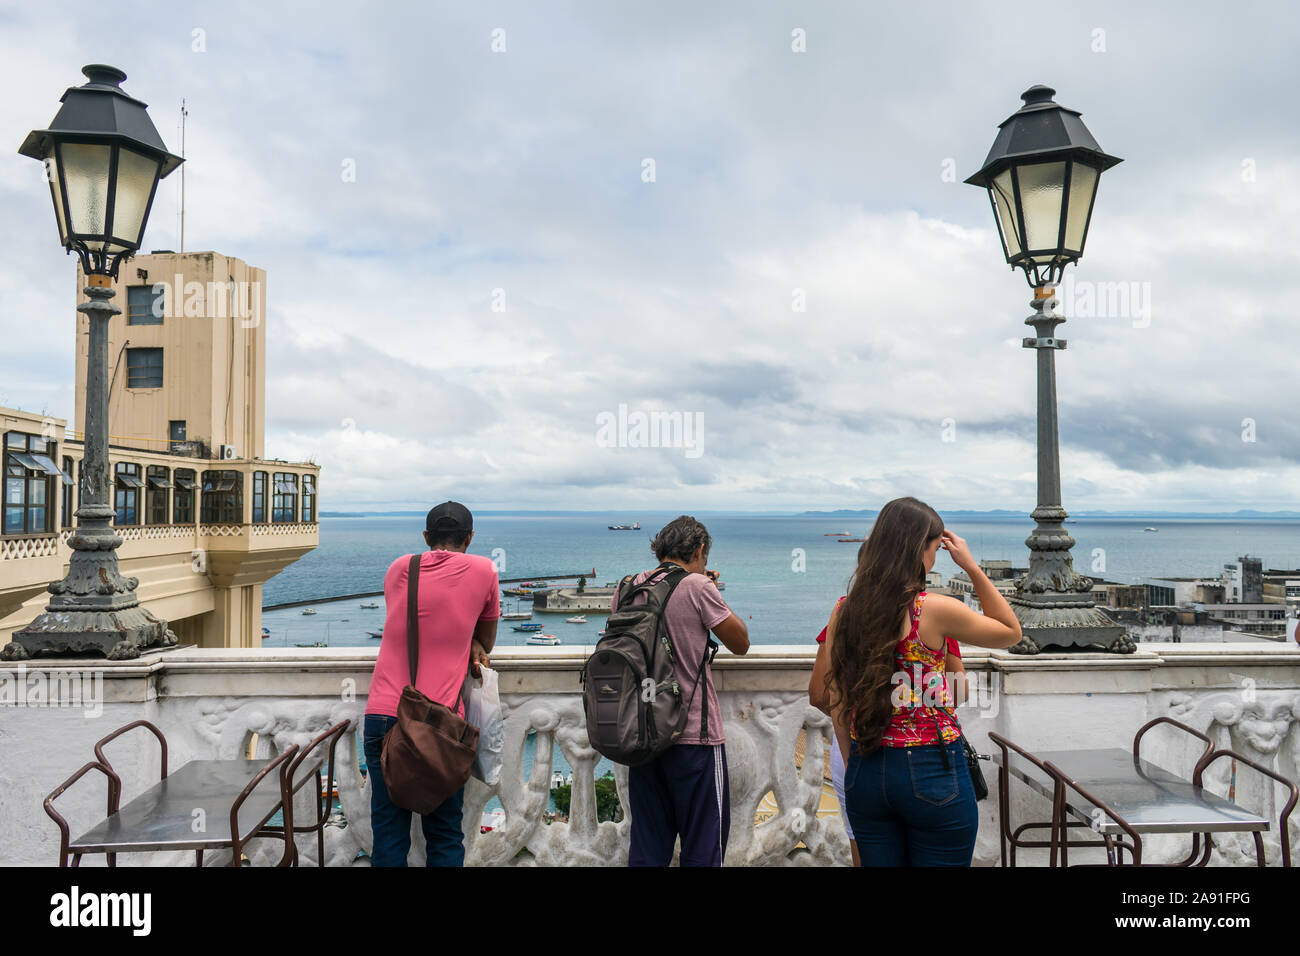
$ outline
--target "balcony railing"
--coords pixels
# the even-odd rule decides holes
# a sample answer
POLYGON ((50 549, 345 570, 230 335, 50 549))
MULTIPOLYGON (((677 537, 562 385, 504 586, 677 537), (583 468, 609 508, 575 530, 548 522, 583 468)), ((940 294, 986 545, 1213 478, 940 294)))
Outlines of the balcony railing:
MULTIPOLYGON (((6 813, 0 816, 0 861, 50 866, 57 860, 58 834, 40 810, 44 795, 90 758, 93 742, 131 720, 146 716, 167 734, 172 767, 194 758, 226 758, 283 751, 343 719, 352 719, 358 738, 338 746, 338 790, 347 827, 326 827, 326 855, 329 865, 364 864, 371 844, 368 785, 360 772, 357 753, 375 648, 197 649, 146 655, 134 662, 54 661, 0 666, 12 702, 17 680, 40 683, 45 693, 39 706, 0 706, 0 766, 22 769, 6 782, 6 813)), ((1294 755, 1300 748, 1300 648, 1244 644, 1142 645, 1133 655, 1043 655, 1033 658, 969 648, 966 668, 991 691, 979 707, 959 710, 967 737, 980 752, 990 752, 987 732, 996 731, 1029 748, 1127 746, 1135 729, 1154 717, 1170 715, 1264 766, 1294 775, 1294 755)), ((587 648, 499 648, 494 655, 506 710, 505 772, 495 788, 471 780, 466 791, 464 815, 469 865, 623 865, 627 858, 629 822, 597 822, 594 775, 598 757, 587 742, 578 677, 587 648), (546 810, 556 752, 574 769, 569 820, 548 822, 546 810), (505 809, 505 822, 480 835, 480 814, 494 796, 505 809), (537 759, 526 769, 523 757, 531 737, 537 759)), ((713 669, 726 737, 732 820, 727 865, 847 865, 849 849, 838 814, 823 807, 829 722, 806 698, 813 647, 757 645, 743 658, 721 653, 713 669)), ((1251 776, 1232 779, 1226 759, 1207 776, 1207 788, 1277 819, 1276 793, 1251 776)), ((157 744, 120 739, 126 801, 157 779, 157 744)), ((1143 758, 1174 772, 1190 773, 1192 760, 1178 736, 1152 733, 1143 742, 1143 758)), ((980 805, 975 865, 996 865, 999 858, 997 787, 980 805)), ((88 787, 67 793, 59 804, 76 829, 102 817, 104 793, 88 787)), ((1213 865, 1254 865, 1254 846, 1250 834, 1216 834, 1213 865)), ((1143 840, 1144 862, 1174 862, 1187 854, 1188 840, 1179 835, 1153 835, 1143 840)), ((1046 801, 1013 782, 1011 816, 1018 822, 1047 819, 1046 801)), ((123 864, 189 865, 193 854, 125 855, 123 864)), ((261 841, 249 853, 255 865, 279 856, 271 841, 261 841)), ((1071 862, 1102 862, 1101 850, 1071 849, 1071 862)), ((1020 865, 1046 865, 1046 851, 1020 850, 1020 865)), ((1264 834, 1268 862, 1278 860, 1278 833, 1264 834)), ((621 806, 628 807, 626 769, 615 773, 621 806)), ((302 859, 315 863, 315 840, 303 840, 302 859)), ((418 825, 411 860, 423 862, 418 825)))

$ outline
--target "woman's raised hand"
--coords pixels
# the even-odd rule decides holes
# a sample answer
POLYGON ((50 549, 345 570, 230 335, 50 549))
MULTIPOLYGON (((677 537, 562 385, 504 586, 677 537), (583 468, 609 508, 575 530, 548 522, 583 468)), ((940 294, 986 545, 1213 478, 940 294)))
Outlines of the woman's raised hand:
POLYGON ((941 545, 949 554, 954 563, 961 569, 969 573, 978 565, 970 551, 966 541, 948 529, 944 529, 941 534, 941 545))

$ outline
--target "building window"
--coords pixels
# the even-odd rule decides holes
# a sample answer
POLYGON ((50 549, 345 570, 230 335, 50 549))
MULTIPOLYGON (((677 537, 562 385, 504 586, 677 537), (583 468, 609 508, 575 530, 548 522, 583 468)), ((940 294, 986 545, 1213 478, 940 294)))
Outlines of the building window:
POLYGON ((52 457, 56 452, 56 443, 40 436, 19 432, 6 432, 3 445, 4 497, 3 534, 46 533, 52 531, 53 511, 51 505, 54 479, 62 474, 52 457))
POLYGON ((302 522, 316 522, 316 501, 315 476, 305 474, 302 478, 302 522))
POLYGON ((171 420, 169 423, 169 449, 173 454, 178 453, 182 450, 178 447, 186 442, 186 431, 187 425, 185 420, 171 420))
POLYGON ((176 469, 174 473, 173 516, 173 524, 194 524, 194 499, 196 486, 195 473, 192 469, 176 469))
POLYGON ((162 290, 155 292, 155 286, 132 286, 127 288, 127 325, 163 325, 163 312, 164 298, 162 290))
POLYGON ((252 496, 252 523, 266 523, 266 502, 268 473, 259 471, 253 473, 252 496))
POLYGON ((138 463, 118 462, 114 469, 114 492, 116 515, 115 522, 117 526, 130 526, 139 524, 140 491, 145 486, 141 478, 141 467, 138 463))
POLYGON ((207 524, 236 524, 243 522, 242 499, 242 474, 235 471, 205 471, 203 475, 201 511, 201 522, 207 524))
POLYGON ((146 473, 146 524, 168 524, 169 498, 173 483, 169 478, 169 468, 161 466, 148 466, 146 473))
POLYGON ((163 348, 127 348, 127 388, 161 388, 163 384, 163 348))
POLYGON ((75 496, 74 461, 71 457, 64 456, 62 460, 62 471, 61 478, 62 494, 61 525, 66 528, 73 526, 76 508, 79 506, 75 496))
POLYGON ((298 475, 291 473, 274 473, 273 522, 290 523, 297 521, 298 489, 298 475))

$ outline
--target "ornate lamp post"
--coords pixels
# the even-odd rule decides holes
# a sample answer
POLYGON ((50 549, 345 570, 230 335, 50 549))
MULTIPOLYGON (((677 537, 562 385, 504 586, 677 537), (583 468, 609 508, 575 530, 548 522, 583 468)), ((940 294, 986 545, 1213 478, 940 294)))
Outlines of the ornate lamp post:
POLYGON ((1023 347, 1037 349, 1037 506, 1031 515, 1037 524, 1025 542, 1030 550, 1028 573, 1016 582, 1016 594, 1010 599, 1025 637, 1012 651, 1033 654, 1046 645, 1095 647, 1125 654, 1136 649, 1123 628, 1096 607, 1091 595, 1092 580, 1074 571, 1070 552, 1076 540, 1062 527, 1067 514, 1061 503, 1058 424, 1054 352, 1067 344, 1053 333, 1066 318, 1055 311, 1055 290, 1066 265, 1078 261, 1083 252, 1100 173, 1122 160, 1104 153, 1076 112, 1053 102, 1054 90, 1037 84, 1022 94, 1024 105, 1003 123, 983 167, 965 182, 988 189, 1006 260, 1013 268, 1021 268, 1034 291, 1033 314, 1025 320, 1037 334, 1023 339, 1023 347))
POLYGON ((114 516, 108 457, 108 322, 121 311, 110 303, 120 263, 139 249, 158 181, 176 169, 183 160, 169 153, 146 112, 146 104, 128 96, 119 86, 127 75, 114 67, 96 64, 82 68, 88 83, 68 89, 49 129, 30 132, 18 151, 45 163, 61 242, 68 252, 76 252, 87 277, 87 302, 77 308, 90 319, 82 495, 67 577, 49 586, 51 598, 48 608, 0 652, 0 657, 12 660, 43 652, 100 652, 112 659, 137 657, 142 647, 176 644, 176 638, 164 622, 139 605, 135 592, 138 579, 119 575, 116 551, 122 540, 111 527, 114 516))

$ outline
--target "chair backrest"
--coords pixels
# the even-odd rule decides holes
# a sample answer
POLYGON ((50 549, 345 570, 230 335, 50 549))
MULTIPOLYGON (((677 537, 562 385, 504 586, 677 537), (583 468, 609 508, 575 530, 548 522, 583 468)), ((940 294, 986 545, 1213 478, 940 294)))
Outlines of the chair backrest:
POLYGON ((321 733, 300 749, 288 771, 291 792, 295 792, 298 784, 298 769, 318 750, 328 744, 328 752, 326 760, 326 787, 321 799, 328 800, 333 787, 337 740, 351 727, 351 720, 344 720, 321 733))
POLYGON ((281 797, 285 836, 285 851, 278 866, 288 866, 294 859, 292 801, 289 786, 289 770, 299 750, 298 745, 292 745, 260 769, 232 803, 230 814, 230 830, 232 841, 232 865, 238 868, 244 839, 240 834, 238 817, 239 811, 248 797, 271 772, 278 769, 277 780, 281 797))
POLYGON ((114 813, 119 809, 122 788, 120 775, 113 771, 112 765, 104 754, 103 749, 106 744, 134 729, 143 727, 149 731, 157 738, 161 753, 161 767, 160 780, 167 778, 168 766, 168 750, 165 736, 159 728, 147 720, 140 719, 124 725, 98 741, 94 746, 94 754, 98 762, 110 772, 109 813, 114 813))
POLYGON ((97 770, 105 774, 108 784, 107 814, 114 812, 113 803, 115 785, 120 791, 120 781, 114 771, 98 761, 92 761, 83 765, 46 797, 43 802, 43 810, 58 826, 60 833, 60 846, 59 867, 66 867, 70 840, 70 828, 67 821, 54 807, 54 801, 91 770, 97 770))

